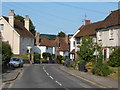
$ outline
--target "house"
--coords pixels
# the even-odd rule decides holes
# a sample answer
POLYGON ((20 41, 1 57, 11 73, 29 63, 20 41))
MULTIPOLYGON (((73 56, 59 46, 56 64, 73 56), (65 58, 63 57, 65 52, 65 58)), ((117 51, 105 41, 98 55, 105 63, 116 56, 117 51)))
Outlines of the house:
POLYGON ((29 28, 29 18, 27 15, 24 20, 25 20, 25 25, 23 25, 23 23, 18 20, 17 21, 14 17, 15 13, 14 15, 14 10, 11 10, 9 14, 7 15, 10 17, 1 16, 0 19, 0 27, 2 39, 3 43, 4 42, 10 43, 9 44, 11 47, 13 54, 25 54, 29 52, 29 53, 32 52, 32 48, 34 45, 34 36, 30 33, 29 28))
POLYGON ((52 56, 52 54, 61 55, 65 57, 68 57, 69 55, 69 50, 68 39, 70 38, 66 39, 65 37, 56 37, 56 39, 54 40, 49 40, 45 38, 41 38, 39 33, 37 31, 35 38, 36 36, 36 46, 34 48, 34 52, 40 53, 42 58, 42 54, 45 52, 47 52, 51 54, 52 56))
POLYGON ((42 58, 42 54, 45 52, 47 52, 51 54, 51 55, 54 54, 55 54, 55 41, 53 40, 49 40, 45 38, 41 38, 39 33, 37 31, 36 33, 36 37, 35 35, 36 39, 36 46, 34 48, 34 52, 40 53, 42 58))
POLYGON ((57 55, 61 55, 66 58, 69 57, 69 45, 67 41, 66 43, 66 37, 56 37, 55 41, 56 45, 56 53, 57 55))
POLYGON ((104 60, 107 60, 105 59, 109 58, 110 53, 112 52, 114 47, 120 47, 120 9, 117 10, 113 11, 111 11, 111 12, 103 21, 99 26, 100 27, 97 27, 96 31, 97 39, 97 43, 101 43, 102 45, 102 51, 104 56, 104 60))
POLYGON ((73 36, 69 39, 70 41, 70 59, 74 60, 75 58, 75 35, 81 30, 78 29, 73 36))
MULTIPOLYGON (((76 52, 77 52, 79 48, 78 49, 78 44, 79 46, 82 39, 82 37, 87 36, 92 36, 93 37, 93 41, 96 42, 96 28, 100 25, 102 21, 97 22, 93 23, 90 23, 90 20, 85 20, 85 25, 83 25, 80 27, 78 33, 77 31, 77 35, 76 33, 74 37, 75 39, 75 52, 76 52)), ((78 58, 77 54, 75 53, 75 59, 76 58, 78 58)))

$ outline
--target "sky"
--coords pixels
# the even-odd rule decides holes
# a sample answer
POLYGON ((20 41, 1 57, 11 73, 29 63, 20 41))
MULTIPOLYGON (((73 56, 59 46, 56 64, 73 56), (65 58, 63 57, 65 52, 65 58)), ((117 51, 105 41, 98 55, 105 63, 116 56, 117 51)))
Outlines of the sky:
POLYGON ((10 9, 14 9, 15 14, 17 15, 17 14, 22 16, 25 17, 25 15, 29 15, 29 16, 33 23, 36 28, 36 31, 40 33, 41 34, 56 34, 61 31, 65 32, 67 34, 74 34, 80 26, 84 24, 84 22, 82 22, 86 19, 87 20, 91 20, 91 23, 103 20, 104 19, 110 14, 110 11, 119 9, 118 8, 118 3, 116 2, 2 2, 2 15, 7 17, 10 10, 10 9))

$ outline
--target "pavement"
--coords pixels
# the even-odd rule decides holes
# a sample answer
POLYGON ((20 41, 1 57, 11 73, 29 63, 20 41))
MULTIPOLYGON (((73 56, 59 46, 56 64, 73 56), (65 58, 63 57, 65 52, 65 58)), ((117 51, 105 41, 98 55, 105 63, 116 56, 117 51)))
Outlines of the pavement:
POLYGON ((103 87, 104 88, 116 88, 120 87, 118 86, 120 83, 120 81, 118 84, 118 81, 111 80, 105 77, 97 76, 84 72, 79 71, 70 69, 71 68, 66 67, 62 65, 60 65, 60 69, 75 76, 79 78, 81 78, 87 81, 92 83, 103 87))

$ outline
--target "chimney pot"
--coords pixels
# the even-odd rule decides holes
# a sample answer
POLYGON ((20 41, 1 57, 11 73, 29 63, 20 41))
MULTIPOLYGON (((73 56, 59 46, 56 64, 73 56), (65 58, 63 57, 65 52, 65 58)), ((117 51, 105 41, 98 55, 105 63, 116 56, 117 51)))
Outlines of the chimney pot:
POLYGON ((85 25, 86 25, 90 24, 90 20, 85 20, 85 25))

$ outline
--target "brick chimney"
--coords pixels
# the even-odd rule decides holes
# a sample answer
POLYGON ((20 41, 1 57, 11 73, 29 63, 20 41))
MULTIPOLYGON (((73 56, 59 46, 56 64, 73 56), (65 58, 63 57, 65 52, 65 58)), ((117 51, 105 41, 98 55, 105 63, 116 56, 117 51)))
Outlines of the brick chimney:
POLYGON ((13 28, 14 26, 14 10, 10 10, 10 13, 8 14, 9 18, 9 23, 13 28))
POLYGON ((29 32, 29 18, 27 14, 24 19, 25 23, 25 27, 29 32))
POLYGON ((35 44, 38 45, 40 45, 40 41, 39 43, 40 37, 40 33, 38 32, 36 32, 35 36, 36 40, 35 44))
POLYGON ((86 25, 90 24, 90 20, 85 20, 85 25, 86 25))

